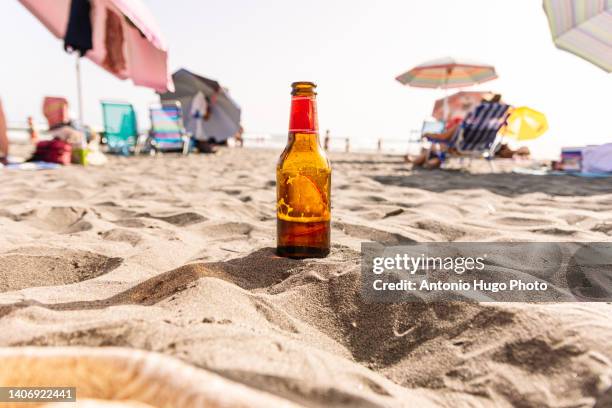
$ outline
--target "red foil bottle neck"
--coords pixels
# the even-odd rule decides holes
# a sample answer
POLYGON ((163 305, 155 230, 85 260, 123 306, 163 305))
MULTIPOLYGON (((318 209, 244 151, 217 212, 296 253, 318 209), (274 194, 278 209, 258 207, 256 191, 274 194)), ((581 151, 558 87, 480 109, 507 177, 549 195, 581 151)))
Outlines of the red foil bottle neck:
POLYGON ((317 109, 315 96, 297 96, 292 96, 291 112, 290 115, 289 132, 302 133, 317 133, 318 131, 317 109))

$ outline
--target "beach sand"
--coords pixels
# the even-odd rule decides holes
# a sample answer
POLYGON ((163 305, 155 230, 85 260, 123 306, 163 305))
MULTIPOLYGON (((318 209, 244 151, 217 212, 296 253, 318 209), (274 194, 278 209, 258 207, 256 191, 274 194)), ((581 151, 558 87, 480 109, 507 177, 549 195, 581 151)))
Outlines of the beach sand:
POLYGON ((399 157, 358 154, 333 154, 333 248, 328 258, 299 261, 275 257, 275 167, 278 151, 226 149, 213 156, 112 157, 104 168, 70 166, 50 172, 0 171, 0 347, 49 346, 123 347, 163 353, 205 372, 300 405, 312 407, 479 406, 559 407, 608 406, 612 397, 612 305, 604 303, 523 304, 519 303, 367 304, 360 297, 360 244, 365 241, 400 243, 435 241, 612 241, 612 181, 560 176, 411 171, 399 157))

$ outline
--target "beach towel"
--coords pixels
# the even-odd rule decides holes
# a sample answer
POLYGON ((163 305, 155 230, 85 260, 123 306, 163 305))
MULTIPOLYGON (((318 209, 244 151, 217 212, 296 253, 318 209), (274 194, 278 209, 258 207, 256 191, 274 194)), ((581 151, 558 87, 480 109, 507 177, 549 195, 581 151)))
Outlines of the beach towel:
POLYGON ((113 73, 119 75, 126 69, 126 60, 124 54, 124 35, 121 17, 109 9, 106 10, 105 31, 105 37, 104 41, 106 52, 102 65, 113 73))
MULTIPOLYGON (((15 163, 4 165, 4 168, 8 170, 23 170, 27 171, 56 169, 62 166, 56 163, 53 163, 38 161, 35 162, 15 163)), ((0 169, 2 166, 0 163, 0 169)))

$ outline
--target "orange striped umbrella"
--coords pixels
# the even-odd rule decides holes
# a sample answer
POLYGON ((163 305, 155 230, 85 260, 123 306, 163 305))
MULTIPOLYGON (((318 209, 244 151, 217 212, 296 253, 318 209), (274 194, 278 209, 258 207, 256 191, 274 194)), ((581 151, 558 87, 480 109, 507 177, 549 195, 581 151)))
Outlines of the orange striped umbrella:
POLYGON ((400 75, 396 79, 402 84, 414 87, 431 88, 439 88, 446 89, 451 88, 466 87, 498 78, 494 66, 468 60, 446 57, 423 63, 400 75))

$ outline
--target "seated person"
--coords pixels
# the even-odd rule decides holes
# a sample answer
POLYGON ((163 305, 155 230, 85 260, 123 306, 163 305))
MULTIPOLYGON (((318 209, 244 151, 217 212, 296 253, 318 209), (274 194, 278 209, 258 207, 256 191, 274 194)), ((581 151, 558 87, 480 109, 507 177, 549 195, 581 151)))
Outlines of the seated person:
MULTIPOLYGON (((422 148, 420 154, 415 157, 405 156, 406 161, 416 166, 421 166, 425 168, 431 169, 440 167, 441 161, 440 156, 430 148, 422 148)), ((440 141, 450 141, 461 124, 462 123, 457 123, 445 129, 442 133, 436 134, 427 133, 422 136, 424 138, 431 138, 440 141)), ((439 145, 439 153, 449 151, 446 145, 439 145)))
POLYGON ((67 142, 76 147, 81 146, 83 142, 84 134, 76 129, 73 125, 69 116, 68 103, 66 99, 61 97, 45 97, 43 103, 43 113, 47 120, 49 127, 49 134, 54 138, 58 138, 67 142))
MULTIPOLYGON (((431 149, 423 148, 420 154, 413 158, 408 156, 404 157, 406 161, 416 166, 421 166, 429 169, 441 167, 440 166, 442 162, 441 157, 446 152, 457 154, 456 150, 451 147, 448 147, 444 142, 449 142, 458 130, 462 123, 462 121, 456 121, 456 120, 448 125, 442 133, 431 134, 433 133, 426 133, 422 135, 423 139, 431 140, 435 142, 442 142, 437 145, 438 152, 435 152, 431 149)), ((501 103, 501 94, 496 94, 489 98, 483 98, 480 104, 493 103, 501 103)))

